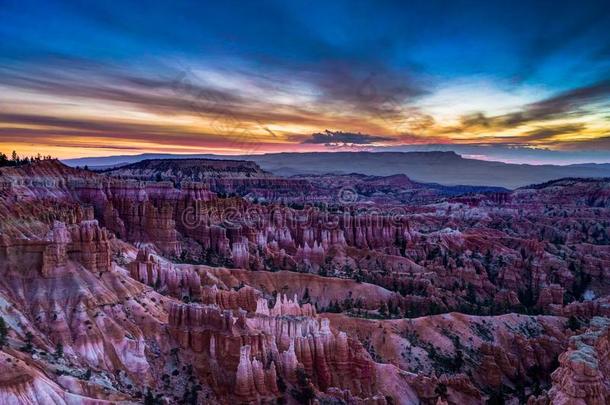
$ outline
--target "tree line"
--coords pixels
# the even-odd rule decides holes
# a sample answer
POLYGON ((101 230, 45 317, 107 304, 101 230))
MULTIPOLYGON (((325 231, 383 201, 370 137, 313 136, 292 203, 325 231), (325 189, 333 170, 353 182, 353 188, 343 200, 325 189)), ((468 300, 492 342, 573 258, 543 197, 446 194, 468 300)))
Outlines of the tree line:
POLYGON ((31 163, 46 160, 50 160, 55 159, 50 155, 43 156, 39 153, 35 156, 30 156, 20 157, 17 152, 13 150, 10 157, 4 153, 0 152, 0 167, 11 166, 18 166, 27 165, 31 163))

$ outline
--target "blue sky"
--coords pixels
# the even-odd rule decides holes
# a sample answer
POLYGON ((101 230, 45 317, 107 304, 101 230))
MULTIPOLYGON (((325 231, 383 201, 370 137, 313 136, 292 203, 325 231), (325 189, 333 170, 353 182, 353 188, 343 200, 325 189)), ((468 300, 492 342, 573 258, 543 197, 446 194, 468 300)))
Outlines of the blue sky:
POLYGON ((36 2, 3 0, 0 9, 0 116, 0 150, 12 148, 28 151, 43 147, 62 157, 155 151, 239 153, 452 144, 511 149, 528 148, 576 152, 597 151, 590 159, 600 160, 599 150, 610 151, 610 3, 606 1, 560 2, 374 1, 150 2, 36 2))

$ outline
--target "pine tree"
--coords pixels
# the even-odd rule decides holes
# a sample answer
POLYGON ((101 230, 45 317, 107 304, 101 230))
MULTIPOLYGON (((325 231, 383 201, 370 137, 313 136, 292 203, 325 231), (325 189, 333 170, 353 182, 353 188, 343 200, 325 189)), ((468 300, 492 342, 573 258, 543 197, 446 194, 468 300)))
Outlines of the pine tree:
POLYGON ((54 357, 58 359, 63 357, 64 353, 63 351, 63 347, 62 343, 57 343, 55 350, 54 357))
POLYGON ((25 352, 31 353, 32 352, 34 348, 32 343, 33 337, 32 333, 28 331, 28 332, 25 333, 25 344, 22 348, 21 350, 25 352))
POLYGON ((308 287, 306 287, 302 300, 303 303, 309 303, 310 299, 310 296, 308 287))
POLYGON ((8 329, 4 320, 0 315, 0 348, 4 347, 7 343, 7 341, 8 329))
POLYGON ((379 312, 382 317, 385 318, 388 316, 388 308, 386 303, 384 302, 383 302, 380 307, 379 312))
POLYGON ((144 399, 144 404, 147 405, 153 405, 156 403, 155 398, 152 392, 148 389, 144 399))
POLYGON ((573 331, 577 331, 581 327, 581 323, 577 318, 572 315, 568 320, 568 328, 573 331))

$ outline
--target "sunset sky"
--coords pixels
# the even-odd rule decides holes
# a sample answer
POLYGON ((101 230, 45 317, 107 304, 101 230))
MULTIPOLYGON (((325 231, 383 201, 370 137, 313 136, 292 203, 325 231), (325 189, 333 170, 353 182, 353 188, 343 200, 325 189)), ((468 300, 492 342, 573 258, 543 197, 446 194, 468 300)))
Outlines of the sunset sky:
POLYGON ((152 152, 229 154, 323 150, 380 150, 408 145, 439 147, 457 144, 487 150, 519 151, 533 148, 580 154, 592 161, 610 161, 610 1, 531 2, 273 1, 173 2, 73 2, 0 0, 0 151, 8 153, 14 149, 23 154, 51 154, 62 158, 152 152))

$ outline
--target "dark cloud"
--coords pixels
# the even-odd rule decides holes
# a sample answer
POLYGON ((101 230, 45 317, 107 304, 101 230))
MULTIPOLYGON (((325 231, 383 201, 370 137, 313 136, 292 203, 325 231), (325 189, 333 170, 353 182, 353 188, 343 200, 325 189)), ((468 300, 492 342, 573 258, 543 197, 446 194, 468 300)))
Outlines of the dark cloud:
POLYGON ((500 120, 508 127, 514 127, 526 123, 535 121, 553 119, 559 116, 564 117, 567 115, 578 115, 582 113, 581 108, 593 103, 606 99, 610 96, 610 80, 604 80, 587 86, 569 90, 539 102, 528 105, 523 111, 500 117, 500 120))
POLYGON ((377 136, 365 134, 326 130, 322 133, 313 133, 310 138, 306 139, 301 143, 308 144, 323 144, 329 146, 354 145, 369 145, 378 142, 391 141, 394 139, 389 137, 377 136))
POLYGON ((576 134, 582 131, 586 128, 586 125, 581 123, 577 124, 573 124, 550 126, 538 128, 513 138, 523 142, 539 141, 548 140, 558 135, 572 134, 576 134))
MULTIPOLYGON (((28 114, 4 113, 0 113, 0 121, 4 124, 13 124, 59 128, 76 131, 110 133, 116 132, 127 134, 135 132, 142 132, 151 133, 164 132, 168 127, 145 124, 132 124, 113 121, 107 121, 87 119, 75 119, 28 114)), ((12 132, 17 128, 11 128, 12 132)))
POLYGON ((557 146, 563 151, 580 151, 585 150, 590 151, 594 151, 605 154, 606 160, 610 160, 607 156, 610 156, 610 134, 606 134, 606 135, 598 138, 574 141, 563 142, 557 146))
POLYGON ((418 98, 428 93, 421 82, 416 82, 415 78, 404 73, 400 74, 387 69, 382 66, 355 66, 344 63, 328 63, 321 66, 307 79, 319 89, 320 93, 319 102, 324 103, 339 103, 346 107, 350 107, 359 112, 374 116, 393 116, 402 112, 405 104, 411 104, 418 98))
POLYGON ((259 144, 257 139, 247 133, 240 133, 240 136, 226 136, 169 125, 156 125, 140 123, 114 121, 110 122, 92 119, 74 119, 36 115, 0 113, 0 120, 5 126, 0 129, 0 139, 5 142, 22 142, 27 139, 33 142, 47 145, 66 144, 72 144, 75 138, 86 138, 90 140, 87 144, 96 142, 102 146, 107 142, 118 141, 136 143, 143 142, 171 147, 177 145, 185 147, 211 147, 226 148, 239 147, 247 149, 253 149, 259 144), (21 126, 30 126, 25 128, 21 126))
POLYGON ((483 112, 479 112, 475 113, 462 116, 460 120, 460 129, 466 129, 476 127, 490 128, 494 123, 494 118, 487 117, 483 112))
POLYGON ((241 105, 245 102, 232 93, 223 92, 214 88, 201 86, 186 79, 181 72, 173 72, 172 76, 165 79, 140 77, 128 73, 110 69, 105 66, 83 70, 60 65, 48 68, 16 69, 0 71, 0 83, 22 89, 60 96, 77 97, 87 99, 126 103, 148 111, 164 114, 195 113, 208 116, 227 115, 232 107, 241 105))
POLYGON ((459 133, 477 129, 494 129, 499 130, 516 128, 522 125, 556 119, 581 116, 587 113, 586 108, 596 103, 610 99, 610 80, 604 80, 591 85, 569 90, 541 101, 529 104, 519 111, 495 116, 487 116, 482 112, 466 115, 461 118, 459 126, 446 128, 441 132, 448 133, 455 132, 459 133))
MULTIPOLYGON (((16 67, 0 67, 0 84, 37 93, 125 104, 135 109, 165 116, 188 115, 198 115, 210 121, 221 131, 233 128, 240 129, 253 125, 266 128, 262 123, 287 124, 300 124, 325 127, 335 124, 342 116, 367 131, 381 129, 370 121, 371 115, 389 117, 391 113, 405 120, 423 115, 409 109, 399 110, 399 101, 404 99, 404 94, 415 94, 398 86, 391 87, 387 78, 382 80, 379 88, 364 89, 365 81, 360 84, 362 89, 346 90, 356 83, 342 85, 346 93, 330 90, 321 97, 319 103, 299 105, 274 102, 263 98, 264 90, 280 91, 290 73, 286 71, 279 75, 279 82, 248 71, 240 72, 244 80, 261 86, 261 94, 246 95, 235 90, 227 90, 205 84, 187 69, 183 71, 172 69, 156 76, 144 75, 139 76, 131 72, 107 65, 94 66, 76 61, 73 65, 69 59, 57 59, 48 66, 42 67, 27 65, 16 67), (393 99, 392 91, 401 96, 393 99)), ((301 80, 310 80, 307 85, 322 89, 324 83, 329 84, 340 80, 324 69, 315 74, 302 76, 301 80)), ((289 100, 291 93, 284 89, 282 93, 289 100)))

